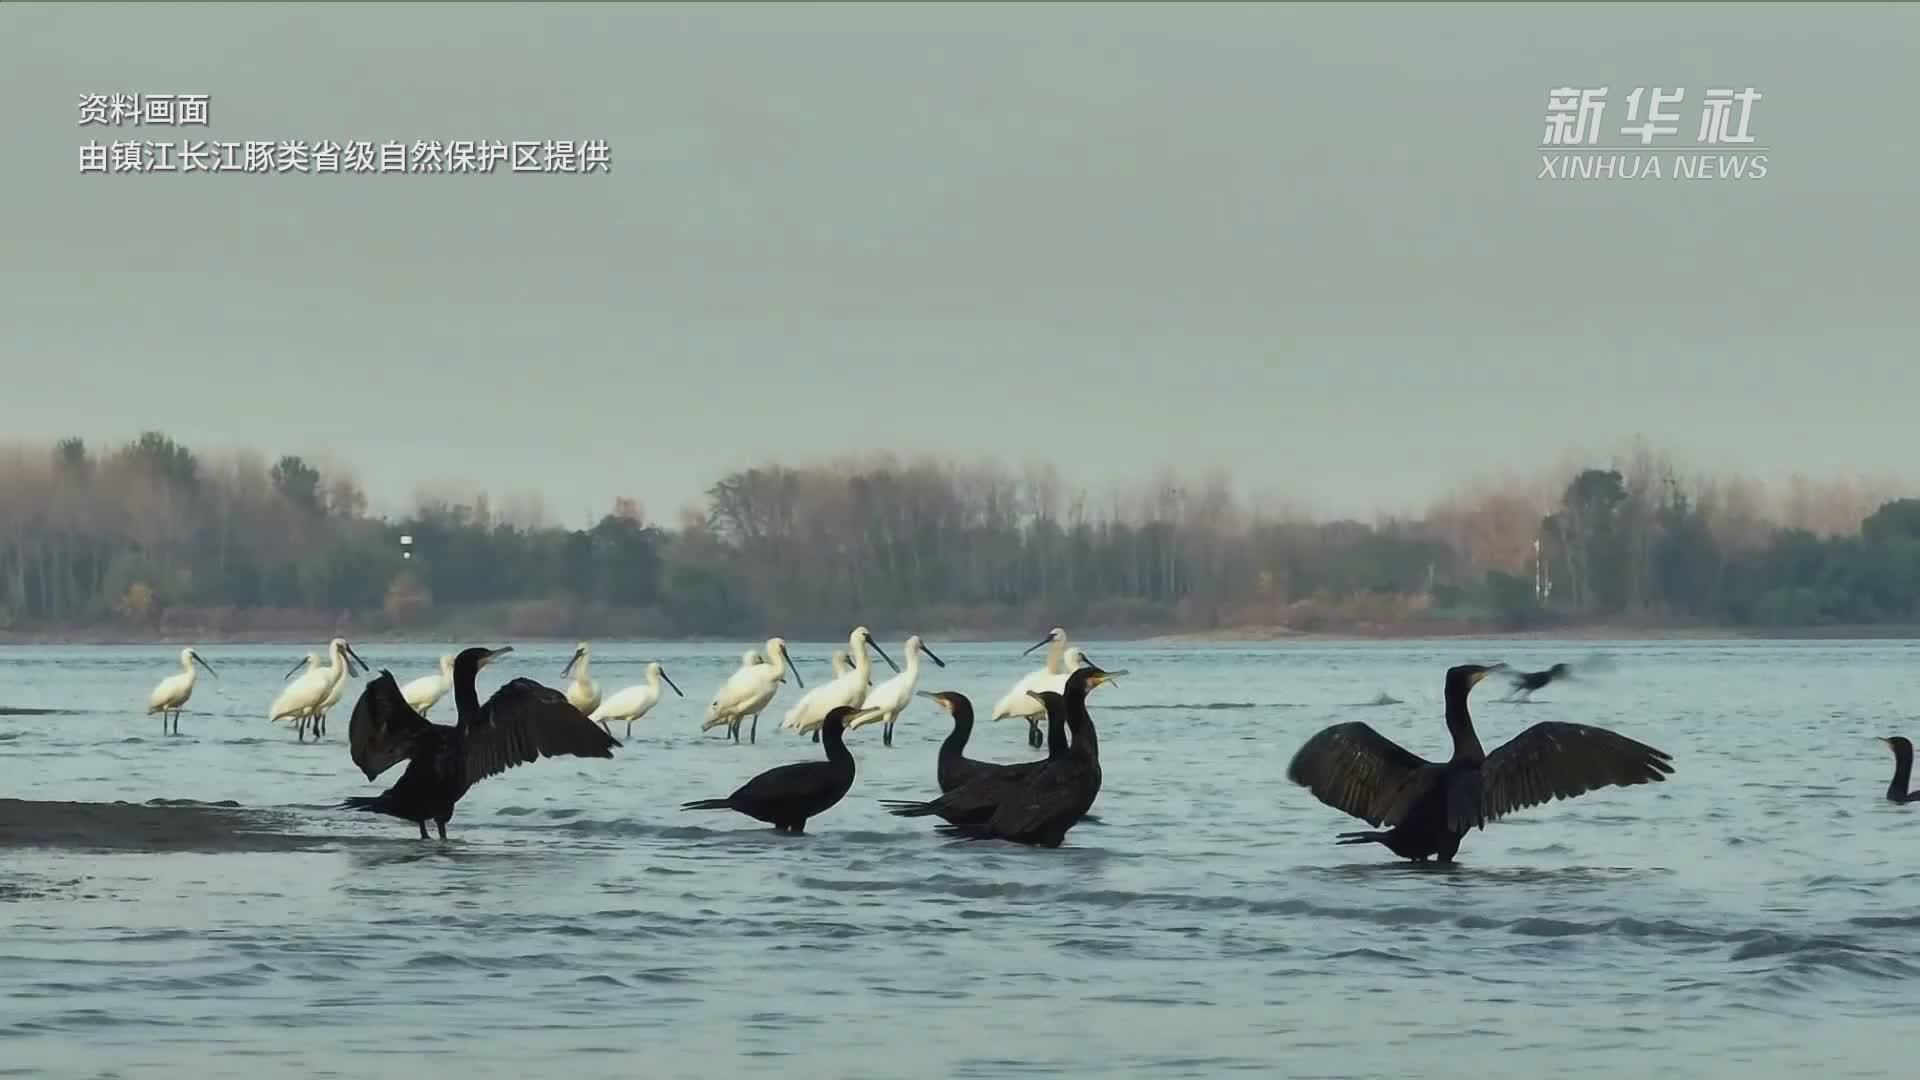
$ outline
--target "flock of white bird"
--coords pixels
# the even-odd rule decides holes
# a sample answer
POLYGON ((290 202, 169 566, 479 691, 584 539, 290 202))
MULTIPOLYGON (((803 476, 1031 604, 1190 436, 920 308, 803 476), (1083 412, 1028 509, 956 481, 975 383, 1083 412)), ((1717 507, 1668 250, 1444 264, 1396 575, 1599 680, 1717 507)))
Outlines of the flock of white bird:
MULTIPOLYGON (((816 738, 827 713, 842 705, 863 710, 848 729, 882 723, 884 744, 890 747, 895 723, 911 702, 922 674, 921 656, 944 668, 945 664, 917 634, 907 638, 903 646, 904 668, 894 662, 863 625, 850 633, 847 650, 832 652, 832 680, 807 690, 780 636, 767 639, 764 654, 750 649, 708 702, 702 732, 724 726, 737 744, 742 723, 749 722, 749 741, 757 740, 757 721, 791 674, 802 693, 785 714, 782 728, 816 738), (881 657, 897 674, 875 686, 870 649, 881 657)), ((327 664, 311 652, 284 677, 292 680, 274 699, 268 710, 269 722, 292 722, 301 741, 310 728, 317 739, 324 735, 326 714, 339 702, 356 663, 363 674, 370 670, 346 639, 335 636, 327 647, 327 664)), ((590 646, 581 641, 563 670, 566 700, 611 733, 610 723, 625 722, 626 734, 661 701, 664 686, 685 697, 658 661, 647 663, 645 682, 626 687, 604 698, 589 673, 590 646)), ((1023 718, 1029 722, 1029 743, 1039 746, 1044 707, 1031 693, 1046 690, 1062 693, 1068 674, 1089 662, 1083 651, 1068 644, 1066 631, 1057 627, 1026 653, 1047 645, 1046 665, 1019 679, 995 705, 991 719, 1023 718)), ((180 651, 181 672, 162 678, 149 695, 147 713, 160 713, 164 731, 178 732, 179 715, 191 698, 199 669, 215 672, 191 646, 180 651)), ((400 690, 407 703, 424 717, 452 688, 453 654, 440 656, 438 672, 407 682, 400 690)))

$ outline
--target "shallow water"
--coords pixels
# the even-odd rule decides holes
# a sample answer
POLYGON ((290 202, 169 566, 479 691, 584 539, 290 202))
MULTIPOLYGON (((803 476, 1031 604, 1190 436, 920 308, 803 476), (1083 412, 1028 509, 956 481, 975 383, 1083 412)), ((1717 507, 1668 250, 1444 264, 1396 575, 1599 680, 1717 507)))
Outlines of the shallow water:
MULTIPOLYGON (((682 800, 723 795, 758 770, 819 752, 777 726, 791 686, 762 719, 757 746, 697 732, 703 704, 745 646, 602 646, 591 670, 605 693, 643 678, 642 662, 657 657, 690 697, 667 697, 611 761, 545 760, 481 782, 460 805, 447 844, 417 842, 411 824, 326 809, 346 795, 373 794, 344 748, 352 687, 316 746, 263 716, 300 648, 213 647, 178 737, 140 714, 147 690, 175 664, 173 647, 0 648, 0 706, 69 711, 0 717, 0 797, 81 800, 183 798, 295 809, 332 842, 307 853, 110 854, 0 850, 0 1076, 410 1076, 799 1077, 1218 1076, 1248 1070, 1293 1077, 1548 1075, 1877 1076, 1906 1067, 1920 929, 1920 810, 1883 801, 1892 761, 1874 735, 1920 732, 1911 689, 1920 649, 1909 643, 1445 642, 1191 646, 1088 642, 1097 661, 1131 673, 1093 697, 1106 777, 1094 814, 1056 851, 939 841, 925 821, 888 817, 875 800, 930 796, 944 714, 918 700, 886 750, 870 728, 851 739, 861 772, 847 800, 791 839, 729 812, 680 813, 682 800), (1318 727, 1360 718, 1429 758, 1446 753, 1438 691, 1448 663, 1505 660, 1527 669, 1595 660, 1589 674, 1508 706, 1491 680, 1475 695, 1478 724, 1489 747, 1545 718, 1601 723, 1670 751, 1679 772, 1667 782, 1533 808, 1468 837, 1453 871, 1409 868, 1380 848, 1333 847, 1332 834, 1361 826, 1284 781, 1286 759, 1318 727)), ((982 713, 1033 663, 1013 644, 941 646, 948 670, 928 670, 921 687, 968 692, 982 713)), ((572 644, 521 644, 481 685, 524 673, 554 686, 572 644)), ((365 644, 360 653, 403 680, 431 672, 438 648, 365 644)), ((1027 760, 1023 722, 981 722, 972 757, 1027 760)), ((794 646, 809 682, 826 678, 825 645, 794 646)))

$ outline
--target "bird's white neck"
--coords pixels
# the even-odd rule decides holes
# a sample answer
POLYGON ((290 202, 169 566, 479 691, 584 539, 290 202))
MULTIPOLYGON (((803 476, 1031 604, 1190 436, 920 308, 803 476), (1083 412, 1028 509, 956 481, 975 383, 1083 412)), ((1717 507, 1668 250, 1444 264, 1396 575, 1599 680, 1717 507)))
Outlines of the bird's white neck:
POLYGON ((345 665, 344 647, 336 642, 329 646, 329 669, 338 672, 343 670, 345 665))
POLYGON ((910 682, 917 682, 921 669, 921 656, 919 647, 911 647, 907 650, 907 655, 903 672, 910 682))
POLYGON ((657 694, 661 688, 661 672, 659 668, 650 666, 646 675, 646 682, 657 694))
POLYGON ((1066 644, 1064 638, 1052 641, 1047 654, 1046 669, 1051 674, 1066 674, 1065 659, 1066 644))

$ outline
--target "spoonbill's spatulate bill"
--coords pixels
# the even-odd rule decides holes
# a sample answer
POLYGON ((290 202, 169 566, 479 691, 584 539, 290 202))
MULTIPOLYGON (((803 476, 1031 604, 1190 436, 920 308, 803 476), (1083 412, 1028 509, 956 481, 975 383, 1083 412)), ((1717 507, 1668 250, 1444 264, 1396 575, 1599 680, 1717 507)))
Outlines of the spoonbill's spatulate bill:
POLYGON ((1505 666, 1468 664, 1448 669, 1444 688, 1446 724, 1454 742, 1452 756, 1444 763, 1429 762, 1394 743, 1362 721, 1332 725, 1311 737, 1294 756, 1286 774, 1325 804, 1386 830, 1339 834, 1340 844, 1378 843, 1405 859, 1451 863, 1466 832, 1520 809, 1606 787, 1658 782, 1674 771, 1667 753, 1603 728, 1564 722, 1545 722, 1531 726, 1488 755, 1482 749, 1467 706, 1469 693, 1483 678, 1505 666))
POLYGON ((179 714, 190 699, 196 682, 196 664, 217 678, 213 668, 190 646, 178 653, 181 671, 160 680, 149 695, 147 714, 161 713, 164 733, 168 733, 169 713, 172 721, 171 733, 178 734, 179 714))
POLYGON ((342 808, 391 816, 418 823, 421 839, 428 839, 427 821, 434 822, 443 841, 456 803, 478 781, 513 767, 556 755, 608 758, 620 743, 579 711, 559 691, 522 677, 506 682, 482 705, 473 684, 479 669, 511 651, 511 646, 499 649, 467 648, 455 656, 452 688, 459 720, 452 726, 434 724, 410 709, 390 671, 370 681, 355 707, 349 728, 350 757, 371 781, 401 760, 409 763, 398 781, 380 796, 347 798, 342 808))

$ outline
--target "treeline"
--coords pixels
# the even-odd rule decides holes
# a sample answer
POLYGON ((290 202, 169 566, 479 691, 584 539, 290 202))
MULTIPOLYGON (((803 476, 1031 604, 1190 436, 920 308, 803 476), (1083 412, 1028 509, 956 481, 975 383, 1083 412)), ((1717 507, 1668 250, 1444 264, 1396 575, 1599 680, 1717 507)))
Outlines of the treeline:
POLYGON ((1620 617, 1783 627, 1920 621, 1920 504, 1841 484, 1793 483, 1782 498, 1751 484, 1690 480, 1644 447, 1606 467, 1576 469, 1549 488, 1452 496, 1417 517, 1325 521, 1247 504, 1219 475, 1195 481, 1169 476, 1103 498, 1066 486, 1055 471, 878 459, 749 469, 722 477, 672 528, 650 521, 627 499, 587 529, 548 525, 534 502, 495 508, 486 497, 423 500, 401 518, 370 516, 362 487, 349 473, 294 457, 202 456, 156 431, 101 453, 77 439, 0 453, 0 630, 27 632, 104 627, 186 634, 417 630, 481 635, 838 636, 856 622, 887 632, 1031 634, 1057 623, 1106 632, 1267 626, 1311 630, 1428 632, 1620 617))

